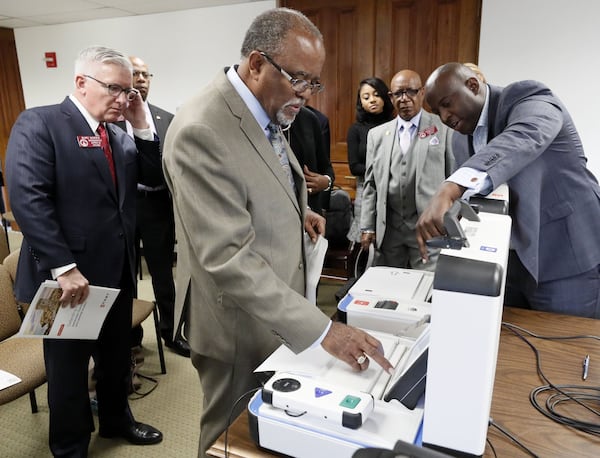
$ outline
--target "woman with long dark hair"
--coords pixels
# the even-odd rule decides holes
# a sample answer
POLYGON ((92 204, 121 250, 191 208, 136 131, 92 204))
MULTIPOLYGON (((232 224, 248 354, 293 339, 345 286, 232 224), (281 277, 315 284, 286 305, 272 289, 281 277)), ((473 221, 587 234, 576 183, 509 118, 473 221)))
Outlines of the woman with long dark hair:
POLYGON ((371 128, 393 119, 394 113, 394 108, 388 94, 389 90, 384 81, 376 77, 370 77, 362 80, 359 84, 356 105, 356 122, 350 126, 347 136, 347 144, 348 160, 350 171, 356 178, 356 193, 354 203, 354 217, 347 237, 351 241, 360 243, 360 219, 361 199, 363 187, 366 162, 367 134, 371 128))

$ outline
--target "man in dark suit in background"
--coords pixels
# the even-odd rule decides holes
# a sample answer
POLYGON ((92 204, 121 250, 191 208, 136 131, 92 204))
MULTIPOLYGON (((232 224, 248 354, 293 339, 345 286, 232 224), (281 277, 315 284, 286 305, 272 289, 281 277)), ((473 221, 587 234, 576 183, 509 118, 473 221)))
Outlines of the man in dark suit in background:
POLYGON ((17 300, 30 303, 41 282, 55 278, 63 292, 60 299, 63 307, 83 303, 89 295, 89 284, 121 289, 120 293, 107 316, 97 340, 45 339, 43 343, 47 376, 50 419, 49 445, 54 457, 85 457, 94 425, 88 393, 87 373, 90 356, 94 357, 97 385, 99 435, 106 438, 121 437, 133 444, 144 445, 161 442, 162 434, 153 427, 135 421, 128 403, 130 360, 129 340, 135 279, 135 206, 136 178, 148 186, 157 186, 162 180, 159 145, 146 121, 140 94, 132 87, 132 67, 128 59, 119 52, 104 47, 92 47, 81 51, 75 66, 75 90, 60 104, 23 111, 13 126, 7 149, 6 165, 8 186, 13 214, 24 236, 15 283, 17 300), (135 141, 111 124, 124 114, 134 127, 135 141))
POLYGON ((600 220, 600 188, 597 180, 586 167, 587 162, 579 135, 565 106, 547 87, 537 81, 520 81, 503 88, 483 83, 471 69, 459 63, 448 63, 435 70, 426 82, 426 98, 433 112, 439 115, 445 124, 457 131, 453 137, 453 150, 460 168, 443 183, 420 219, 417 226, 422 255, 426 257, 425 240, 441 235, 444 231, 442 217, 456 199, 467 198, 475 193, 487 194, 500 184, 507 183, 510 191, 509 213, 513 220, 507 277, 505 304, 559 313, 600 318, 600 232, 597 225, 600 220))
MULTIPOLYGON (((304 172, 305 179, 307 184, 308 200, 308 206, 317 213, 322 214, 324 208, 328 208, 329 194, 335 178, 333 168, 330 161, 330 146, 328 141, 325 145, 325 136, 321 122, 313 109, 306 107, 301 107, 294 121, 285 133, 291 148, 304 172)), ((327 121, 327 139, 329 130, 327 121)))
MULTIPOLYGON (((175 227, 171 197, 164 180, 158 186, 150 187, 138 182, 137 191, 137 214, 136 237, 142 241, 143 253, 151 276, 154 293, 160 316, 160 332, 166 346, 181 355, 189 357, 190 351, 188 343, 181 335, 181 327, 174 329, 174 314, 175 288, 172 269, 175 243, 175 227)), ((144 60, 131 55, 130 60, 133 66, 133 87, 139 91, 144 103, 146 118, 153 132, 158 135, 161 147, 166 136, 167 129, 174 115, 147 102, 152 76, 144 60)), ((134 331, 133 345, 141 343, 141 327, 134 331)), ((131 125, 127 123, 127 130, 132 136, 131 125)))

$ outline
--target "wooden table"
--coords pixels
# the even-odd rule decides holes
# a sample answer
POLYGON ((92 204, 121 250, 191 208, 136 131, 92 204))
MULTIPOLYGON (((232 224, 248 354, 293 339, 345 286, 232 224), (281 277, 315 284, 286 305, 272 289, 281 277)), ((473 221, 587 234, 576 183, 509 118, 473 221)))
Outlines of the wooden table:
MULTIPOLYGON (((532 389, 545 384, 537 375, 535 355, 528 345, 503 326, 501 335, 491 415, 494 421, 515 436, 541 458, 590 457, 600 457, 600 438, 580 432, 552 421, 537 411, 530 403, 529 396, 532 389)), ((553 384, 569 384, 600 388, 600 341, 590 339, 551 341, 528 337, 529 341, 539 349, 541 357, 541 366, 544 373, 553 384), (582 360, 587 353, 591 359, 587 381, 582 381, 582 360)), ((505 307, 503 321, 517 325, 539 335, 593 335, 600 336, 600 320, 588 319, 505 307)), ((280 456, 258 449, 249 436, 247 414, 243 413, 236 420, 228 432, 228 453, 231 458, 275 457, 280 456)), ((489 427, 488 437, 499 458, 530 456, 494 427, 489 427)), ((568 405, 562 412, 571 412, 574 417, 600 424, 600 419, 568 405)), ((224 433, 209 451, 209 456, 224 457, 224 433)), ((487 445, 484 457, 493 457, 492 449, 487 445)))

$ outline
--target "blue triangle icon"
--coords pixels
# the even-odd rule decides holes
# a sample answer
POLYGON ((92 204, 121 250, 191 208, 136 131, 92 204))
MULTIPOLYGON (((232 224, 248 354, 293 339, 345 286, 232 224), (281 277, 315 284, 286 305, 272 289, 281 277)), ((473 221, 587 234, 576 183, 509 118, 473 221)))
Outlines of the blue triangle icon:
POLYGON ((315 389, 315 397, 318 398, 322 397, 332 393, 332 391, 330 390, 324 389, 317 387, 315 389))

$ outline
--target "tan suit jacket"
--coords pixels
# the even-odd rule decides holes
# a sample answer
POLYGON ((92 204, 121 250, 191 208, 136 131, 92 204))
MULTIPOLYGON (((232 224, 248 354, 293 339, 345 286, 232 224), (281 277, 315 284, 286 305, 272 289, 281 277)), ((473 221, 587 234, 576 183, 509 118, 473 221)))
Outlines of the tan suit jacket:
POLYGON ((300 198, 296 198, 274 151, 263 130, 227 78, 225 72, 221 72, 210 85, 179 109, 170 127, 165 142, 163 163, 167 184, 173 196, 178 244, 178 260, 176 280, 176 323, 181 321, 185 301, 189 310, 184 331, 194 352, 232 364, 241 358, 258 363, 282 342, 296 352, 302 351, 319 338, 330 319, 304 298, 305 276, 303 241, 304 213, 307 192, 302 172, 291 150, 287 152, 300 198))
MULTIPOLYGON (((419 126, 409 154, 414 155, 416 160, 415 181, 416 185, 415 198, 417 212, 420 216, 441 183, 453 172, 455 162, 452 150, 452 131, 445 126, 437 116, 422 110, 419 126), (432 127, 437 131, 433 134, 432 127)), ((398 117, 391 121, 372 128, 368 133, 366 167, 364 188, 362 197, 361 228, 371 228, 375 227, 377 248, 379 248, 384 238, 386 226, 386 213, 392 153, 398 129, 398 117)))

